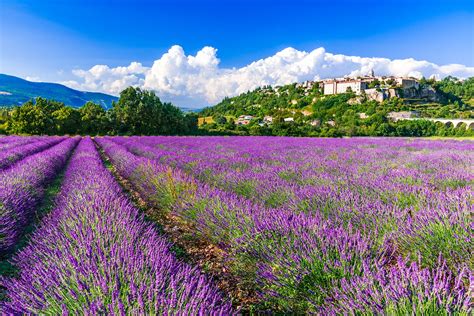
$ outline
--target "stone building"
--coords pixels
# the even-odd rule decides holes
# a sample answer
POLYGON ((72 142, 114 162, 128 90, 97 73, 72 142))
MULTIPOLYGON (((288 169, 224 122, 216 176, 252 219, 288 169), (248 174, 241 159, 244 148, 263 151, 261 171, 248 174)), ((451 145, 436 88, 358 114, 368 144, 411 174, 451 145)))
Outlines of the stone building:
POLYGON ((410 78, 406 78, 396 77, 398 78, 394 78, 394 79, 397 84, 397 86, 403 89, 408 89, 413 88, 418 89, 419 87, 419 83, 416 79, 410 78))
POLYGON ((322 83, 324 84, 323 91, 324 95, 338 94, 345 93, 351 91, 359 95, 364 89, 365 91, 368 87, 368 82, 357 79, 330 79, 332 80, 327 80, 322 83))
POLYGON ((353 78, 347 78, 329 79, 322 82, 323 95, 329 95, 345 93, 351 91, 358 95, 359 95, 364 91, 368 94, 372 95, 371 99, 382 101, 387 98, 390 98, 394 96, 392 90, 395 88, 399 88, 406 90, 413 88, 418 89, 419 87, 418 79, 412 78, 389 76, 375 76, 372 70, 369 76, 353 78), (374 88, 369 89, 370 83, 375 83, 378 89, 376 92, 374 88))

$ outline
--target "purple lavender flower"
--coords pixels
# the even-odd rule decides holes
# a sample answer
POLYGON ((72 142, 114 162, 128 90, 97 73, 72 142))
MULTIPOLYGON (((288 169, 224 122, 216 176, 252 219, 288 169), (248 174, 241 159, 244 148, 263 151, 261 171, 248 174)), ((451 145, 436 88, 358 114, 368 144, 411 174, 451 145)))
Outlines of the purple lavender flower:
MULTIPOLYGON (((12 249, 22 234, 27 225, 31 222, 36 207, 43 197, 45 187, 57 174, 64 166, 71 152, 80 139, 77 138, 67 138, 58 144, 44 151, 30 156, 20 161, 10 168, 0 172, 0 256, 3 256, 12 249)), ((52 138, 52 143, 59 142, 61 139, 52 138)))
POLYGON ((13 259, 20 272, 18 278, 3 279, 0 284, 6 288, 8 301, 3 303, 2 310, 7 313, 57 314, 89 312, 93 313, 140 314, 232 314, 232 309, 209 279, 197 270, 177 260, 169 250, 170 245, 163 237, 159 236, 153 227, 145 222, 142 214, 131 204, 114 178, 103 165, 101 159, 90 138, 84 138, 77 147, 65 174, 64 181, 53 212, 44 219, 41 225, 32 235, 30 244, 19 252, 13 259))
MULTIPOLYGON (((471 307, 465 303, 469 296, 465 276, 472 273, 471 231, 472 193, 474 154, 474 142, 371 138, 345 139, 324 139, 265 137, 160 137, 112 137, 97 139, 117 169, 149 203, 156 206, 164 213, 173 213, 195 227, 197 238, 207 238, 227 251, 229 262, 245 282, 253 283, 260 292, 263 301, 274 306, 275 310, 298 312, 337 312, 341 307, 332 301, 339 291, 352 282, 361 282, 366 275, 373 275, 372 279, 385 275, 385 283, 374 291, 375 299, 359 297, 363 312, 389 313, 394 312, 408 313, 445 311, 466 313, 471 307), (415 288, 416 295, 392 295, 384 298, 383 286, 415 288), (405 261, 393 270, 394 263, 405 261)), ((344 295, 356 295, 358 289, 345 287, 344 295)))

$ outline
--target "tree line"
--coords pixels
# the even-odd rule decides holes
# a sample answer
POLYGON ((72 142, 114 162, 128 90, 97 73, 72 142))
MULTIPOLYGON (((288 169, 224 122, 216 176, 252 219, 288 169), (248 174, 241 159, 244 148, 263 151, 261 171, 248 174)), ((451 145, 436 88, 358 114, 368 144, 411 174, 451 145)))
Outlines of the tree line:
POLYGON ((129 87, 121 92, 119 100, 113 103, 111 108, 107 110, 100 105, 89 101, 79 109, 68 106, 63 103, 38 97, 34 100, 30 100, 22 105, 0 111, 0 133, 8 134, 53 135, 77 134, 86 135, 170 135, 193 134, 197 132, 197 115, 190 113, 185 113, 171 103, 163 102, 151 91, 143 90, 139 88, 129 87))
POLYGON ((418 120, 406 120, 392 121, 385 116, 387 115, 380 113, 376 113, 365 119, 361 119, 355 111, 350 111, 341 117, 336 117, 328 123, 323 123, 318 119, 314 120, 319 123, 316 125, 309 124, 302 115, 294 115, 294 121, 289 122, 285 122, 281 115, 275 116, 272 124, 263 124, 259 123, 258 119, 254 120, 247 125, 235 125, 232 121, 220 116, 213 117, 214 122, 202 125, 201 129, 206 130, 208 134, 217 135, 237 135, 244 136, 248 135, 285 136, 307 136, 312 137, 375 136, 420 137, 440 136, 443 137, 474 137, 474 131, 463 124, 459 126, 446 125, 442 123, 422 119, 418 120))

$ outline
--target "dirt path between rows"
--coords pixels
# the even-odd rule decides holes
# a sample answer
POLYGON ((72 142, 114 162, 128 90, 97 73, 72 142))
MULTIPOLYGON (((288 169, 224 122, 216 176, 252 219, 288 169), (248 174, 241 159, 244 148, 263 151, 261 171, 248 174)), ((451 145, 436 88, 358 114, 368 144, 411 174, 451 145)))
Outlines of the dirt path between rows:
POLYGON ((149 205, 133 187, 133 185, 126 179, 122 177, 99 145, 96 143, 97 148, 106 167, 111 172, 135 206, 144 212, 148 220, 159 226, 158 228, 174 245, 172 250, 178 258, 193 266, 197 266, 208 275, 212 276, 214 281, 218 287, 226 296, 231 298, 233 306, 245 314, 250 313, 259 301, 255 291, 245 287, 236 276, 232 274, 228 267, 226 260, 226 252, 215 245, 201 238, 197 238, 193 228, 176 216, 170 215, 165 215, 158 209, 149 205))

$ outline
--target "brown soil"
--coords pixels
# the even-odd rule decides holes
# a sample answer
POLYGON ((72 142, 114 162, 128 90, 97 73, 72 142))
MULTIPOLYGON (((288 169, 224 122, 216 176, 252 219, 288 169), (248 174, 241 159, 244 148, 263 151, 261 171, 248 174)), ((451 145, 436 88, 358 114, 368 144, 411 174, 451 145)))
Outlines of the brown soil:
POLYGON ((201 238, 197 238, 193 227, 176 216, 169 215, 163 216, 159 209, 150 206, 133 187, 129 181, 121 176, 100 147, 96 144, 103 160, 109 162, 111 166, 110 170, 125 192, 129 195, 131 200, 137 207, 145 212, 147 218, 159 224, 162 228, 166 236, 175 245, 184 250, 185 254, 182 259, 192 265, 197 266, 208 275, 212 276, 219 289, 230 297, 234 307, 247 314, 253 305, 258 304, 258 298, 255 291, 244 287, 236 276, 232 274, 226 262, 226 252, 219 247, 201 238))

